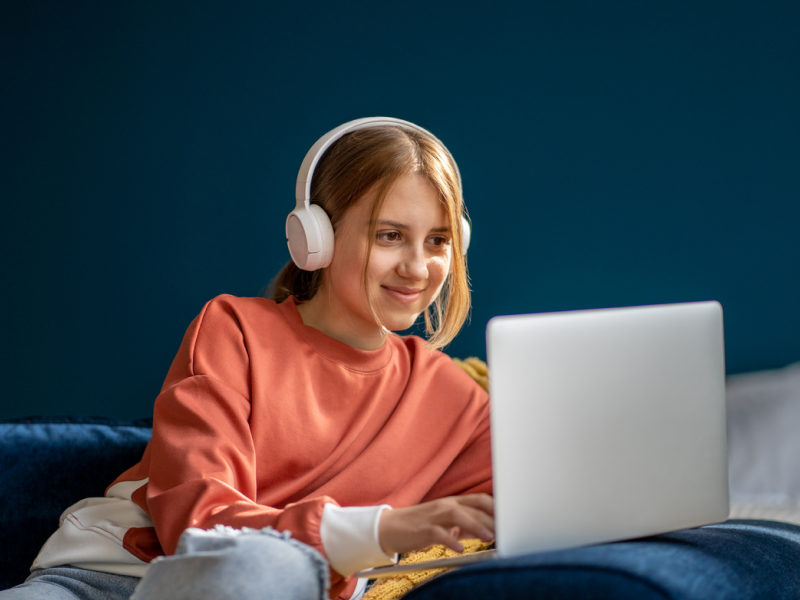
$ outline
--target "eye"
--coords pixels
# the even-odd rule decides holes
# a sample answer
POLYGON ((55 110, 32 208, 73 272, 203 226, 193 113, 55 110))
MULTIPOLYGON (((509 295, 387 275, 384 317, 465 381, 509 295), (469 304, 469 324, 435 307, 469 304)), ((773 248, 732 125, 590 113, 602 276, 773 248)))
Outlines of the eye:
POLYGON ((399 232, 395 231, 388 232, 377 233, 377 238, 384 241, 393 242, 398 241, 400 236, 399 232))
POLYGON ((433 242, 435 246, 439 247, 443 247, 449 244, 449 240, 447 237, 441 236, 435 236, 431 238, 430 238, 433 242))

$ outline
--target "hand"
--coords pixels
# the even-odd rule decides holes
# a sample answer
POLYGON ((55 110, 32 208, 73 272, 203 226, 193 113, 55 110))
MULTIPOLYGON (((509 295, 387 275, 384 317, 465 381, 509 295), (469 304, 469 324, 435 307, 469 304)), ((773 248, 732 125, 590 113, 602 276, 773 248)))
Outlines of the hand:
POLYGON ((464 548, 459 542, 459 538, 476 537, 488 542, 494 538, 493 498, 487 494, 473 494, 462 496, 446 497, 414 506, 382 511, 379 523, 379 541, 384 552, 388 554, 405 552, 422 548, 436 544, 441 544, 457 552, 462 552, 464 548))

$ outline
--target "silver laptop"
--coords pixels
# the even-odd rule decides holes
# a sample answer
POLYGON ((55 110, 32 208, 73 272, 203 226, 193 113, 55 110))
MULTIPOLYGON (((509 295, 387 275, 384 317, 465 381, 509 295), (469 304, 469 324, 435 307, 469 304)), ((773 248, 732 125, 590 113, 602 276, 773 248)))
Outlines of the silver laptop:
MULTIPOLYGON (((725 371, 722 308, 716 301, 664 305, 494 317, 487 326, 487 355, 490 375, 492 454, 496 528, 496 555, 505 557, 646 536, 724 521, 729 515, 725 410, 725 371)), ((495 556, 492 551, 422 564, 377 568, 356 574, 363 577, 377 577, 408 571, 471 563, 495 556)))

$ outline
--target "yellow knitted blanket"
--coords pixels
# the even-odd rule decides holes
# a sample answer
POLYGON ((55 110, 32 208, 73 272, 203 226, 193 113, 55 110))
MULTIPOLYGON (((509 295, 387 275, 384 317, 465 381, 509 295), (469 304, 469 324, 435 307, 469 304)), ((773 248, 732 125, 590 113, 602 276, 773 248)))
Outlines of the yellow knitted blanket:
MULTIPOLYGON (((448 568, 436 569, 397 574, 392 576, 380 579, 365 593, 362 600, 397 600, 415 587, 448 570, 448 568)), ((399 564, 404 565, 457 556, 456 552, 441 545, 435 545, 425 549, 404 554, 399 564)), ((488 391, 488 371, 486 363, 474 356, 463 360, 453 359, 455 363, 471 376, 482 386, 484 390, 488 391)), ((464 554, 485 550, 491 547, 491 543, 486 543, 479 539, 460 540, 464 548, 464 554)))
MULTIPOLYGON (((380 579, 363 595, 363 600, 395 600, 400 598, 415 587, 450 569, 448 568, 442 568, 428 570, 402 573, 380 579)), ((458 553, 442 545, 438 545, 405 554, 399 564, 403 565, 458 556, 458 553)), ((488 549, 493 545, 478 539, 461 540, 464 550, 463 554, 471 553, 488 549)))

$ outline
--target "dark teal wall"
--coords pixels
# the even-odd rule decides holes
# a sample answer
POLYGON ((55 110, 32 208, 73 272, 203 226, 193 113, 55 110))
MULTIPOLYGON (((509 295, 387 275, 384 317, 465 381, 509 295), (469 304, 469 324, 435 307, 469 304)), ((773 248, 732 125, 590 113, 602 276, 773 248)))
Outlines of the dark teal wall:
POLYGON ((207 300, 220 293, 257 295, 288 258, 283 233, 284 217, 293 205, 294 178, 306 150, 322 133, 349 119, 380 114, 404 118, 430 129, 448 145, 461 167, 475 234, 469 257, 475 299, 471 324, 448 349, 453 356, 484 355, 484 324, 497 314, 716 299, 725 306, 728 372, 778 367, 800 359, 800 34, 800 2, 689 2, 391 3, 148 3, 34 2, 14 0, 0 6, 0 128, 3 316, 0 417, 34 414, 104 415, 122 418, 147 416, 186 327, 207 300))

